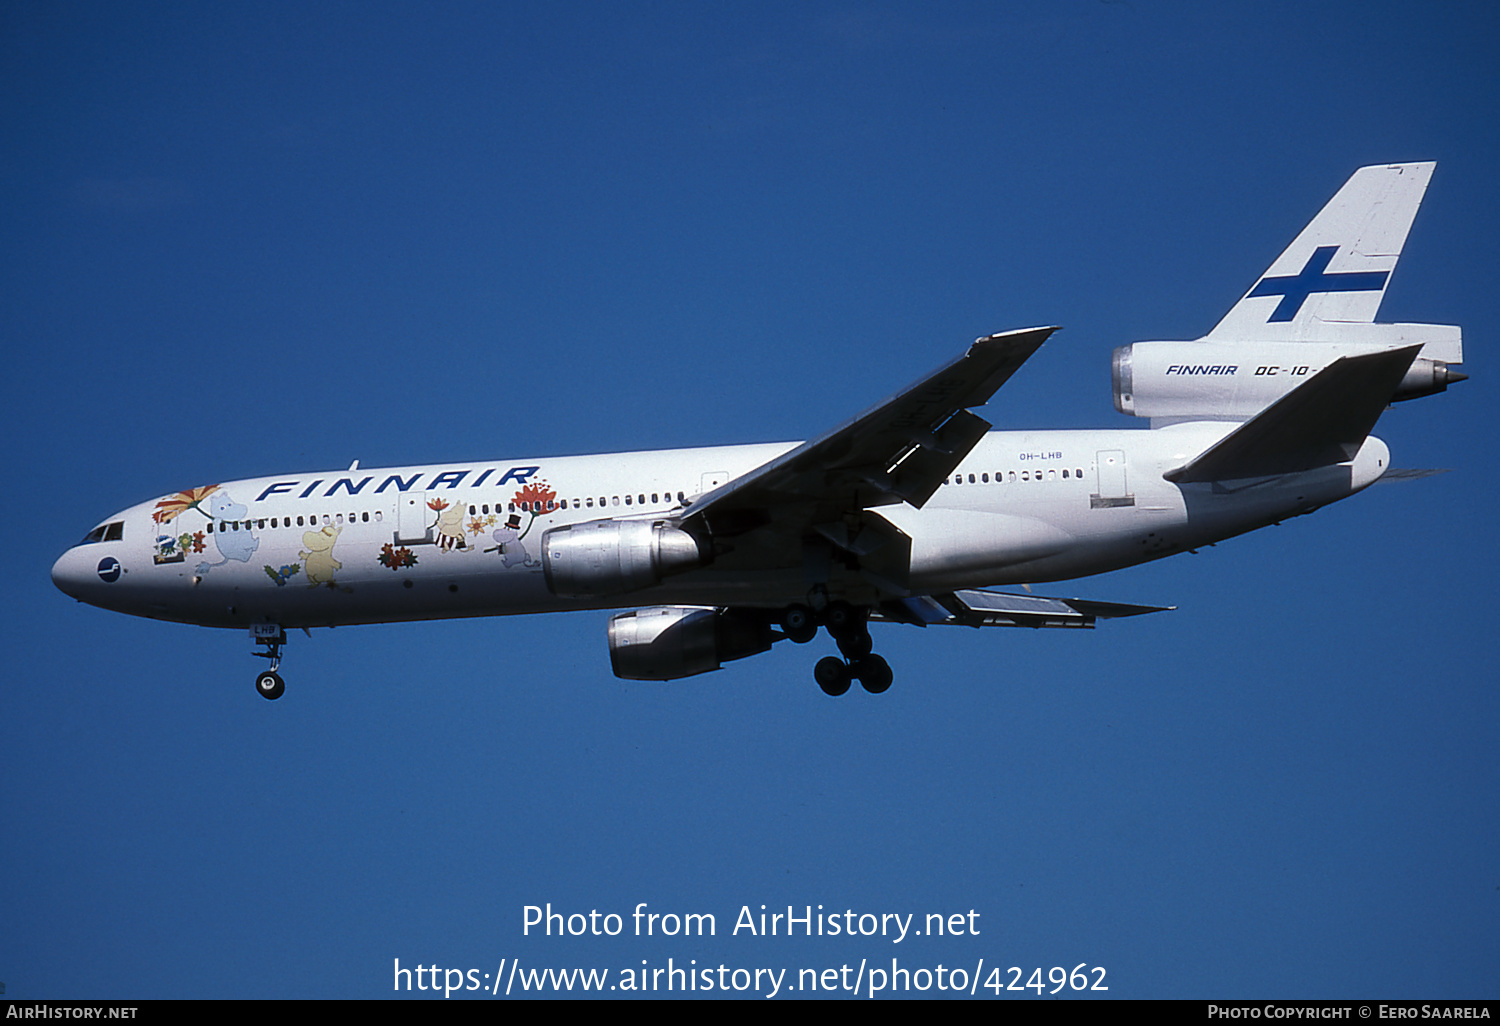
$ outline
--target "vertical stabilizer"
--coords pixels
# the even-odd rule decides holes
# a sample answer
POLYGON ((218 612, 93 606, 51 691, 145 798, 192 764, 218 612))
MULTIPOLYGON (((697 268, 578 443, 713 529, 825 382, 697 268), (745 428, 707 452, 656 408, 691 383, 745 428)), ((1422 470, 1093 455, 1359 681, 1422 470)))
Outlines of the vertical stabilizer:
POLYGON ((1341 324, 1372 324, 1436 164, 1432 162, 1369 166, 1359 169, 1206 337, 1210 341, 1261 340, 1341 340, 1341 324))

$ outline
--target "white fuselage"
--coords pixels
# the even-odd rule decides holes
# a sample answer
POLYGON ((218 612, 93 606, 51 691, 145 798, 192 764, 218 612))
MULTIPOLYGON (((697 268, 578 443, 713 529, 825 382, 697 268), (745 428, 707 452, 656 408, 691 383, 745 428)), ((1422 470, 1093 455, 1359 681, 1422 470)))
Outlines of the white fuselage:
MULTIPOLYGON (((234 481, 142 503, 112 517, 57 561, 52 577, 65 592, 91 604, 153 618, 224 627, 269 623, 298 627, 669 604, 779 608, 806 600, 807 582, 803 566, 753 566, 729 557, 642 590, 597 599, 556 597, 549 589, 541 565, 541 535, 554 526, 610 518, 665 518, 683 515, 685 502, 790 450, 796 443, 784 443, 294 474, 234 481)), ((992 432, 985 436, 921 510, 901 503, 873 510, 912 539, 908 590, 919 595, 970 587, 1070 579, 1117 569, 1223 539, 1347 497, 1376 480, 1389 467, 1388 449, 1371 436, 1352 462, 1274 478, 1214 484, 1173 485, 1161 476, 1208 448, 1236 425, 1203 421, 1150 430, 992 432)), ((836 597, 844 583, 835 567, 828 589, 836 597)))

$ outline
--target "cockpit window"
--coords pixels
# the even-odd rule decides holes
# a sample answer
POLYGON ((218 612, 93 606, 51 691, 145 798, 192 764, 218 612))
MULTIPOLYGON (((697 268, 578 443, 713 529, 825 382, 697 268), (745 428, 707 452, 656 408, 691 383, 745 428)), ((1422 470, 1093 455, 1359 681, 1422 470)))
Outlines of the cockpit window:
POLYGON ((80 544, 88 544, 106 541, 120 541, 123 537, 124 521, 101 525, 95 528, 87 534, 80 544))

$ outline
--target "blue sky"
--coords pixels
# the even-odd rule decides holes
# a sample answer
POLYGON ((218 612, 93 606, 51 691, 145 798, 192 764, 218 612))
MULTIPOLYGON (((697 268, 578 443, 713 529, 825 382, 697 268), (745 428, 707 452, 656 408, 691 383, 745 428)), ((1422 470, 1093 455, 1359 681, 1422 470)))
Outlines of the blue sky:
POLYGON ((1489 5, 1075 3, 1046 4, 687 4, 223 5, 9 3, 0 14, 0 157, 7 521, 32 533, 8 569, 2 607, 11 656, 0 730, 0 975, 8 997, 385 997, 394 963, 494 972, 503 957, 530 968, 704 967, 973 966, 1105 966, 1110 997, 1496 997, 1500 933, 1499 706, 1493 657, 1493 369, 1497 20, 1489 5), (1359 165, 1411 159, 1439 162, 1380 319, 1463 324, 1472 381, 1386 413, 1378 429, 1400 466, 1451 468, 1201 552, 1040 592, 1180 608, 1086 633, 875 629, 898 678, 889 694, 828 700, 810 680, 813 651, 792 645, 671 686, 619 681, 609 671, 602 613, 348 628, 292 638, 280 703, 256 698, 243 634, 137 620, 72 603, 50 586, 50 562, 110 511, 201 482, 303 470, 791 439, 815 435, 997 330, 1064 325, 984 413, 1000 427, 1123 427, 1110 402, 1109 351, 1126 341, 1200 336, 1359 165), (889 939, 730 936, 741 906, 878 913, 980 913, 978 936, 889 939), (717 937, 523 937, 523 907, 715 914, 717 937))

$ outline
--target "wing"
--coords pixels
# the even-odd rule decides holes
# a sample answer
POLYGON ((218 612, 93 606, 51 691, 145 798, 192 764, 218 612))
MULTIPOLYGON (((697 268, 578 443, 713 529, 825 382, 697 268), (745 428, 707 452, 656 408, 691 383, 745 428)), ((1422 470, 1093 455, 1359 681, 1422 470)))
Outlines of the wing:
POLYGON ((836 522, 846 514, 904 501, 920 508, 992 425, 967 409, 984 404, 1057 328, 1043 327, 1001 333, 976 340, 966 353, 905 389, 819 437, 698 498, 687 512, 687 519, 703 525, 713 537, 733 537, 775 522, 781 530, 797 533, 836 522))

